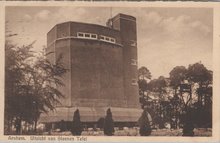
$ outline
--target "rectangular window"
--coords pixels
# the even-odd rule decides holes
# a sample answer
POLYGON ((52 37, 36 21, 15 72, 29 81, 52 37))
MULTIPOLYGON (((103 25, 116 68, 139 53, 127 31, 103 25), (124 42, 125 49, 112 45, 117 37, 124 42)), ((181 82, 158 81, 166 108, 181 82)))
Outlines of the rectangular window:
POLYGON ((84 37, 84 34, 83 33, 79 33, 78 31, 77 36, 78 37, 84 37))
POLYGON ((86 32, 85 36, 86 38, 90 38, 90 34, 87 34, 86 32))
POLYGON ((104 40, 106 38, 104 36, 100 36, 100 40, 104 40))
POLYGON ((137 42, 134 40, 130 40, 130 45, 134 47, 138 46, 137 45, 137 42))
POLYGON ((137 82, 137 80, 136 79, 132 79, 132 83, 130 84, 134 85, 138 85, 137 82))
POLYGON ((115 39, 113 38, 112 38, 109 40, 113 43, 115 43, 115 39))
POLYGON ((135 59, 131 59, 131 65, 137 65, 137 60, 135 59))
POLYGON ((87 39, 97 39, 97 34, 89 33, 77 32, 77 37, 87 39))
POLYGON ((115 40, 116 42, 115 38, 109 37, 102 35, 100 35, 100 40, 103 41, 112 43, 116 43, 115 40))
POLYGON ((93 39, 97 39, 97 35, 95 34, 91 34, 91 38, 93 39))

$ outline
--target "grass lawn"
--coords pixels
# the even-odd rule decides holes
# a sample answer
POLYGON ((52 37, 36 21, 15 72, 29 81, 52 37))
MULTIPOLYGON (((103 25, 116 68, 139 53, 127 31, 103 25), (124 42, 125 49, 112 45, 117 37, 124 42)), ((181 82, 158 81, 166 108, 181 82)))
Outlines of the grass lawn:
MULTIPOLYGON (((159 129, 155 130, 152 130, 152 132, 150 136, 182 136, 182 129, 171 130, 169 129, 159 129)), ((116 129, 114 135, 117 136, 140 136, 139 133, 139 129, 137 128, 125 128, 127 129, 119 130, 116 129)), ((197 129, 194 129, 195 136, 212 136, 212 129, 206 129, 201 128, 197 129)), ((104 135, 103 131, 99 131, 87 130, 89 131, 84 131, 82 132, 82 136, 104 136, 104 135)), ((67 131, 68 132, 53 132, 50 134, 55 135, 71 135, 71 132, 67 131)))

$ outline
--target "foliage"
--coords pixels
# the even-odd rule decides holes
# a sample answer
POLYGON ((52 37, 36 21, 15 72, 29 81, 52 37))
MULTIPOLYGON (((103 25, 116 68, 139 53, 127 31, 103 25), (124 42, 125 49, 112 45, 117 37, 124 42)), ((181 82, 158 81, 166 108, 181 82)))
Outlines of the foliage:
POLYGON ((212 80, 212 71, 208 70, 202 63, 194 63, 196 64, 189 65, 187 75, 189 81, 196 83, 206 83, 210 84, 212 80))
POLYGON ((171 108, 170 113, 170 120, 171 128, 177 129, 179 125, 178 123, 180 119, 180 115, 183 109, 184 109, 181 98, 175 94, 174 95, 170 100, 169 100, 171 108))
POLYGON ((183 136, 194 136, 194 131, 193 131, 195 127, 196 118, 196 114, 197 114, 195 109, 190 107, 187 107, 187 109, 181 116, 181 121, 183 125, 183 136))
POLYGON ((143 109, 144 107, 147 103, 146 101, 147 101, 149 97, 144 93, 148 92, 149 87, 148 86, 148 81, 146 80, 150 80, 152 76, 151 75, 150 71, 145 67, 142 67, 138 69, 138 81, 139 91, 139 95, 141 95, 140 102, 143 109))
POLYGON ((138 75, 139 79, 143 79, 141 80, 146 79, 151 79, 152 76, 148 68, 144 67, 142 67, 138 69, 138 75))
POLYGON ((106 113, 106 116, 104 122, 104 134, 108 136, 112 136, 114 133, 114 122, 112 118, 112 114, 110 108, 109 108, 106 113))
POLYGON ((167 85, 166 78, 162 76, 161 75, 158 79, 154 79, 149 82, 149 89, 150 91, 159 93, 159 95, 162 99, 163 98, 163 94, 167 93, 166 92, 166 89, 167 85))
MULTIPOLYGON (((141 101, 140 99, 142 105, 143 103, 147 106, 152 109, 151 115, 153 115, 153 124, 163 127, 163 124, 166 122, 170 123, 171 128, 176 128, 181 126, 180 122, 180 118, 186 110, 187 106, 194 109, 193 112, 196 116, 194 116, 196 119, 194 123, 197 127, 211 127, 212 121, 212 71, 209 70, 200 62, 188 66, 188 68, 181 66, 177 66, 172 69, 169 74, 169 78, 161 76, 159 78, 150 80, 146 82, 147 77, 143 76, 139 76, 139 91, 147 91, 147 99, 145 94, 141 101), (190 104, 186 106, 185 101, 186 99, 185 94, 181 94, 184 93, 180 91, 180 87, 183 87, 183 83, 184 84, 191 86, 191 91, 192 99, 188 99, 190 104)), ((142 70, 142 71, 138 73, 146 73, 147 70, 142 70)), ((145 75, 150 75, 148 74, 142 74, 145 75)))
POLYGON ((148 85, 147 81, 143 79, 139 79, 138 82, 139 88, 140 92, 139 90, 140 94, 142 94, 147 91, 148 87, 147 89, 148 85))
POLYGON ((180 119, 180 112, 182 112, 183 108, 182 100, 181 99, 180 94, 178 97, 178 88, 179 88, 181 83, 183 83, 186 79, 187 81, 187 71, 186 67, 182 66, 177 66, 173 68, 169 74, 170 75, 169 80, 170 78, 170 87, 172 87, 174 91, 174 95, 171 99, 170 97, 171 112, 170 116, 171 128, 175 128, 175 130, 178 126, 178 122, 180 119))
POLYGON ((105 118, 102 117, 98 119, 100 120, 97 121, 97 127, 101 129, 101 131, 104 127, 105 118))
POLYGON ((24 121, 30 123, 35 123, 35 127, 36 129, 36 124, 39 117, 42 112, 46 112, 54 109, 54 105, 59 102, 59 98, 65 96, 57 88, 64 85, 61 78, 67 71, 64 67, 62 61, 62 57, 58 58, 55 64, 50 63, 46 58, 45 60, 43 53, 40 57, 36 57, 34 52, 32 50, 34 42, 27 46, 18 47, 10 42, 6 40, 5 49, 5 116, 8 121, 7 126, 6 132, 9 131, 13 120, 20 119, 20 121, 24 121))
POLYGON ((60 131, 62 132, 67 130, 66 124, 64 120, 61 120, 59 124, 60 131))
POLYGON ((189 82, 194 85, 198 85, 198 86, 197 90, 196 88, 197 100, 192 106, 196 110, 195 115, 196 113, 197 120, 194 124, 200 127, 211 127, 212 123, 212 73, 213 75, 212 71, 208 70, 202 63, 194 63, 196 64, 189 65, 187 75, 189 82))
POLYGON ((83 128, 82 124, 80 120, 80 114, 78 108, 74 113, 72 126, 72 130, 71 131, 73 135, 81 135, 83 128))
POLYGON ((155 102, 153 106, 156 106, 154 107, 155 111, 155 116, 153 121, 154 123, 159 125, 159 128, 163 128, 165 123, 166 119, 165 120, 167 113, 168 115, 169 110, 167 110, 167 107, 170 107, 166 104, 167 94, 167 79, 165 77, 161 76, 159 78, 151 80, 149 83, 149 89, 151 92, 152 93, 156 93, 156 95, 155 97, 157 102, 155 102))
POLYGON ((144 94, 148 89, 148 85, 147 80, 150 79, 151 79, 151 74, 149 70, 145 67, 142 67, 138 69, 138 80, 139 78, 138 83, 139 87, 140 95, 144 95, 144 94))
POLYGON ((187 69, 183 66, 177 66, 173 68, 169 74, 170 75, 169 79, 170 77, 170 86, 174 88, 175 89, 177 89, 181 83, 182 82, 186 79, 187 69))
POLYGON ((139 118, 138 123, 140 128, 139 132, 141 136, 149 136, 150 135, 152 130, 151 129, 149 120, 147 115, 147 111, 145 109, 142 113, 141 117, 139 118))

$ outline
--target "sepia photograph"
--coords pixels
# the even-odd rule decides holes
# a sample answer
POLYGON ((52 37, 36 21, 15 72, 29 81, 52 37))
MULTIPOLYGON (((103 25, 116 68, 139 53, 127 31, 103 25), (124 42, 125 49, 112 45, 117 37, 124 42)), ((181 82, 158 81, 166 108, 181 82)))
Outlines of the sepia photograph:
POLYGON ((213 23, 213 7, 129 7, 111 6, 5 6, 5 48, 4 101, 4 124, 3 135, 66 136, 161 136, 212 137, 213 133, 213 23))

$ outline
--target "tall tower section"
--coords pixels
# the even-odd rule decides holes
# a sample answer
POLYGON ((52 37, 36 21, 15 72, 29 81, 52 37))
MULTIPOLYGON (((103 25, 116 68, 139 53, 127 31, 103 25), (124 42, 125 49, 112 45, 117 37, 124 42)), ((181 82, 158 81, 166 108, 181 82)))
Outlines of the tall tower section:
POLYGON ((123 62, 124 82, 124 94, 126 98, 128 108, 129 107, 139 107, 138 94, 138 86, 137 81, 138 77, 137 72, 137 33, 136 22, 136 18, 132 16, 123 14, 119 14, 112 18, 112 28, 120 31, 121 37, 121 42, 123 46, 123 62))
POLYGON ((69 21, 55 25, 47 34, 47 52, 52 54, 48 54, 47 59, 54 63, 59 57, 61 54, 63 57, 62 61, 68 72, 62 77, 63 83, 66 85, 62 87, 58 87, 65 97, 60 99, 60 104, 56 106, 56 112, 50 112, 46 115, 41 115, 41 122, 49 123, 50 122, 57 123, 63 120, 68 122, 72 121, 73 112, 77 109, 80 111, 81 121, 95 123, 101 118, 105 116, 107 108, 110 108, 114 117, 114 121, 118 123, 125 122, 136 123, 142 112, 139 103, 137 77, 137 41, 136 18, 125 14, 119 14, 107 21, 107 26, 104 26, 95 24, 69 21))

